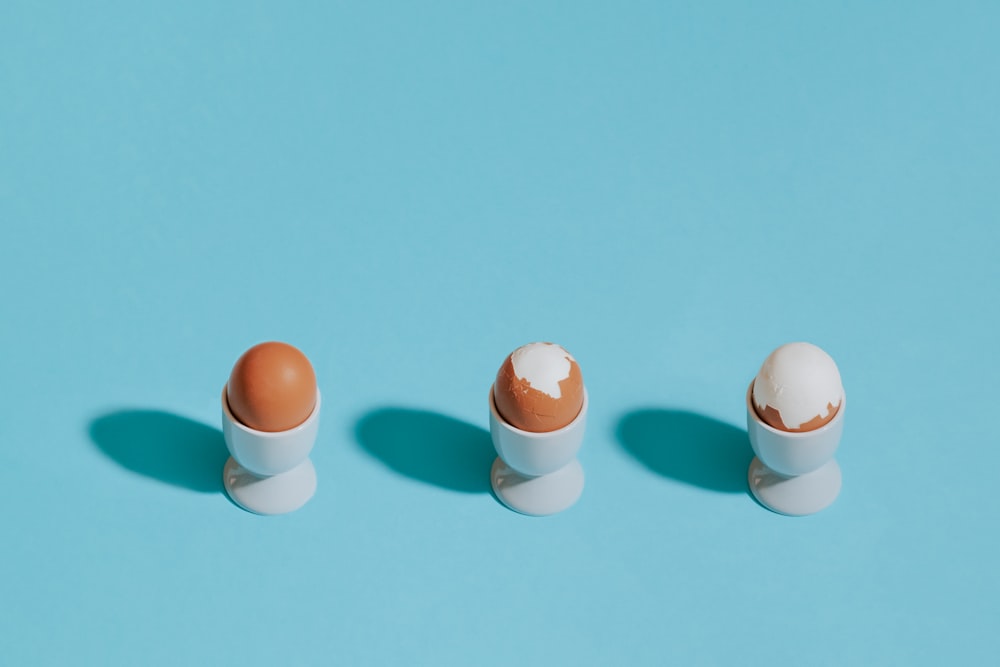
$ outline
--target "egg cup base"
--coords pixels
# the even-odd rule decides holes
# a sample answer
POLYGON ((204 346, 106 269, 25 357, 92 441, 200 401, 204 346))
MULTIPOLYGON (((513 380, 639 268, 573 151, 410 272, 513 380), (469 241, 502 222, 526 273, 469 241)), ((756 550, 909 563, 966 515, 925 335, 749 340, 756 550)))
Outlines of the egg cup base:
POLYGON ((297 466, 285 472, 271 476, 259 476, 249 471, 231 456, 226 462, 223 473, 224 486, 229 497, 240 507, 250 512, 262 515, 276 515, 288 513, 299 509, 311 499, 315 492, 317 484, 316 472, 311 460, 307 458, 297 466))
POLYGON ((790 516, 803 516, 817 513, 832 504, 840 493, 842 482, 841 470, 836 460, 832 459, 819 468, 811 472, 795 476, 782 475, 770 469, 759 458, 754 457, 748 469, 748 482, 752 494, 761 505, 779 514, 790 516))
POLYGON ((523 475, 510 467, 498 456, 492 467, 490 475, 492 488, 496 496, 506 507, 519 513, 531 516, 545 516, 562 512, 575 504, 582 494, 584 483, 584 473, 580 462, 575 459, 562 468, 547 474, 532 477, 523 475))

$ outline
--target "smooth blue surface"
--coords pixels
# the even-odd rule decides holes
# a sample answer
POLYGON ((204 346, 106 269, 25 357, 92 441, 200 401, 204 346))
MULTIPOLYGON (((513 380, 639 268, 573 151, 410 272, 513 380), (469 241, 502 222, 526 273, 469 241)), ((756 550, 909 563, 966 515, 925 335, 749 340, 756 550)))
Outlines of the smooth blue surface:
POLYGON ((804 3, 667 7, 667 3, 364 4, 174 3, 153 9, 122 2, 56 5, 6 1, 0 8, 0 487, 4 511, 0 557, 0 640, 5 664, 301 664, 558 665, 986 664, 999 653, 997 568, 1000 239, 1000 12, 996 4, 804 3), (487 387, 508 351, 535 339, 561 341, 580 361, 591 397, 583 499, 565 515, 535 520, 506 511, 488 491, 487 387), (744 391, 772 347, 806 339, 828 350, 839 363, 852 404, 840 456, 845 488, 836 505, 818 516, 791 520, 761 509, 746 492, 744 391), (323 425, 313 457, 321 486, 311 503, 294 515, 265 519, 241 511, 222 495, 219 393, 239 353, 267 338, 288 340, 312 357, 324 395, 323 425))

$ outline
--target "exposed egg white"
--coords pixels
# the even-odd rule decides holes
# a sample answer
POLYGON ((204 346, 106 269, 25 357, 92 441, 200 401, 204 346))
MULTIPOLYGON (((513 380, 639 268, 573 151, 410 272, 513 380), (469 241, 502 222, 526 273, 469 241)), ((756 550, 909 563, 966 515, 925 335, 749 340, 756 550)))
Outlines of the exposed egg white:
POLYGON ((817 417, 827 417, 830 404, 836 410, 840 406, 844 393, 838 368, 832 358, 819 347, 805 342, 797 342, 783 345, 770 354, 763 364, 754 382, 753 399, 758 410, 763 411, 767 405, 778 412, 784 425, 790 429, 801 429, 802 425, 817 417))
POLYGON ((556 399, 561 398, 562 392, 559 383, 570 377, 572 356, 563 348, 557 344, 537 342, 525 345, 514 351, 511 356, 511 361, 514 372, 518 378, 527 382, 534 389, 556 399))

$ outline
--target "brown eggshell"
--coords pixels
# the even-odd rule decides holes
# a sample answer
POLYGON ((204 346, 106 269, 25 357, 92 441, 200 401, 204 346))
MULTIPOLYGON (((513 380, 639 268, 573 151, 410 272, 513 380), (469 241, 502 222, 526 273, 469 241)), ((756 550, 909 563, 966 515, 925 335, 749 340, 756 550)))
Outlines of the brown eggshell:
POLYGON ((570 370, 567 378, 559 382, 561 397, 556 399, 534 388, 527 379, 516 377, 511 355, 509 355, 498 372, 494 386, 494 398, 498 412, 507 422, 516 428, 531 432, 551 432, 567 426, 578 416, 583 405, 584 395, 584 386, 581 370, 575 360, 570 359, 570 370))
POLYGON ((773 428, 784 431, 796 433, 813 431, 820 428, 830 422, 836 415, 839 411, 840 405, 835 406, 831 403, 827 403, 827 415, 817 415, 804 423, 798 428, 791 428, 785 425, 778 410, 769 405, 765 405, 762 410, 759 406, 754 405, 755 411, 762 420, 773 428))
POLYGON ((268 432, 284 431, 296 427, 307 419, 315 408, 317 388, 314 370, 305 355, 293 346, 279 342, 265 342, 252 347, 240 357, 234 366, 227 387, 230 412, 245 425, 256 430, 268 432))

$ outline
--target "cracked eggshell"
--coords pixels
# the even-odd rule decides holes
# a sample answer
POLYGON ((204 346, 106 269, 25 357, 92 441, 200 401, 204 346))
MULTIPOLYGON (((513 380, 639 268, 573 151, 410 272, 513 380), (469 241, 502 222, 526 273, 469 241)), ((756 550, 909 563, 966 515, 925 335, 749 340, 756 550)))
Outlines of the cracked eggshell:
POLYGON ((844 393, 838 368, 832 358, 819 347, 806 342, 796 342, 784 345, 773 351, 764 362, 754 381, 752 396, 755 409, 759 417, 773 428, 789 432, 804 432, 816 430, 829 422, 837 413, 842 403, 844 393))
POLYGON ((579 415, 583 404, 584 388, 582 374, 576 361, 565 349, 556 344, 539 342, 522 346, 509 355, 497 373, 494 389, 494 398, 498 412, 510 425, 522 430, 532 432, 551 432, 567 426, 579 415))
POLYGON ((316 404, 317 384, 312 365, 302 352, 289 344, 278 342, 265 342, 250 348, 239 358, 233 368, 227 386, 227 398, 231 412, 242 423, 252 429, 267 432, 286 431, 303 423, 311 414, 316 404))

